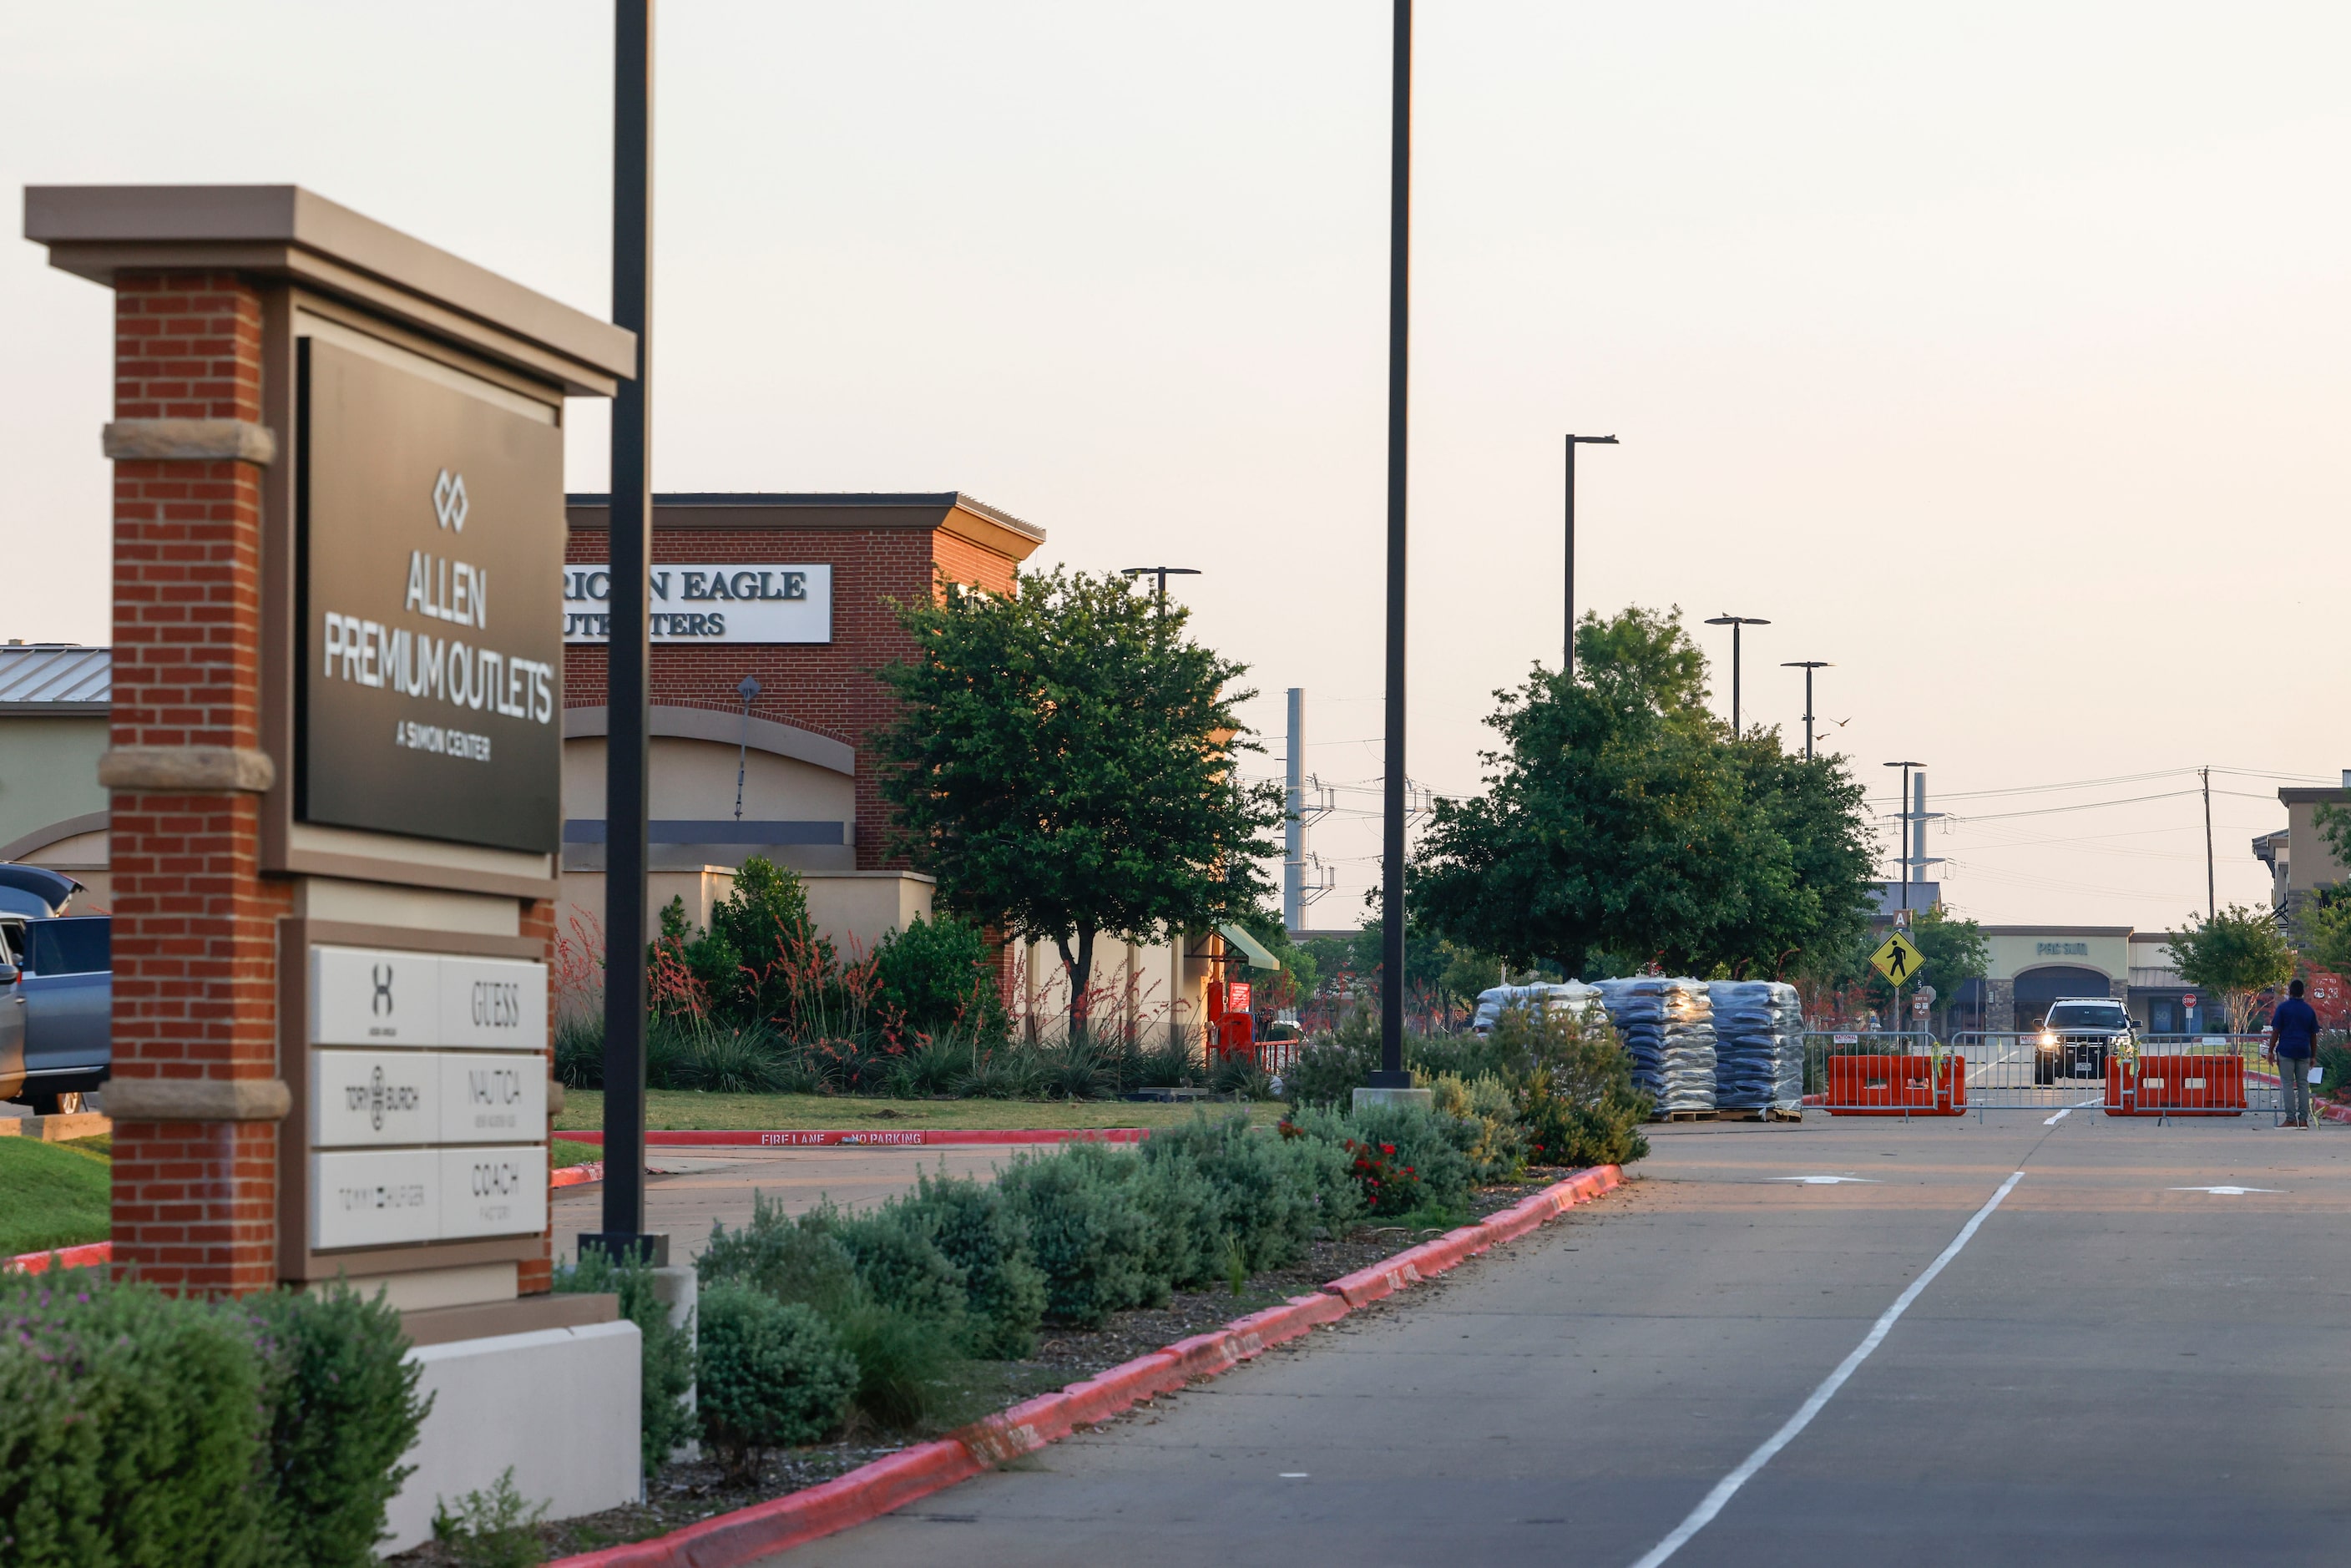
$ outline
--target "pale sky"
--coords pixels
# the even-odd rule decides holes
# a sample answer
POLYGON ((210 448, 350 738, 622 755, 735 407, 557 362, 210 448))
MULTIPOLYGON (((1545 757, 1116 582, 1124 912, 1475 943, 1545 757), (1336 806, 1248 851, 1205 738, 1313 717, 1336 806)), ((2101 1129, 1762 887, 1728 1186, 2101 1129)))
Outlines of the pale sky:
MULTIPOLYGON (((1589 607, 1639 602, 1770 617, 1746 638, 1745 711, 1800 741, 1801 678, 1779 661, 1818 657, 1826 732, 1891 809, 1887 758, 1929 763, 1948 897, 1986 922, 2168 925, 2204 902, 2202 811, 2187 768, 2213 767, 2220 900, 2265 896, 2249 836, 2283 823, 2277 782, 2334 782, 2351 753, 2331 732, 2346 694, 2327 606, 2344 573, 2351 374, 2348 9, 2332 5, 1600 5, 1426 0, 1419 16, 1414 340, 1412 777, 1442 792, 1476 789, 1489 693, 1559 657, 1560 434, 1614 432, 1625 444, 1583 455, 1579 591, 1589 607)), ((1309 765, 1351 806, 1312 836, 1341 878, 1313 924, 1352 923, 1375 874, 1384 427, 1387 7, 1356 4, 676 4, 664 7, 659 43, 654 482, 660 489, 963 490, 1049 529, 1042 563, 1199 566, 1178 588, 1206 640, 1251 664, 1275 774, 1287 685, 1310 692, 1309 765)), ((608 310, 610 10, 590 4, 18 4, 0 11, 0 184, 293 181, 588 310, 608 310)), ((106 640, 109 298, 20 240, 0 246, 0 622, 11 638, 106 640)), ((604 487, 601 409, 580 410, 569 482, 604 487)), ((1727 634, 1703 632, 1728 706, 1727 634)))

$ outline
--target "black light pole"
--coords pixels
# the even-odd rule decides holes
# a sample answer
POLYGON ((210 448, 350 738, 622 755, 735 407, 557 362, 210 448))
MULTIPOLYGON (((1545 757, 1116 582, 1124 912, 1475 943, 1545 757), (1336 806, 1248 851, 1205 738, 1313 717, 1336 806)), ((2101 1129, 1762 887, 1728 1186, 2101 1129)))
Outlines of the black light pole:
POLYGON ((1909 908, 1908 895, 1911 852, 1909 829, 1912 814, 1910 789, 1910 773, 1912 768, 1924 767, 1925 763, 1913 760, 1883 763, 1887 768, 1898 768, 1903 770, 1900 820, 1902 823, 1900 833, 1901 856, 1899 860, 1902 890, 1901 907, 1907 914, 1909 908))
POLYGON ((1160 610, 1164 614, 1167 594, 1167 579, 1172 575, 1201 575, 1199 569, 1160 566, 1123 569, 1121 574, 1130 579, 1144 576, 1156 577, 1156 596, 1160 610))
POLYGON ((1730 625, 1733 632, 1733 682, 1731 704, 1731 715, 1734 737, 1740 734, 1740 632, 1745 624, 1767 625, 1771 623, 1767 619, 1738 616, 1727 614, 1708 620, 1707 625, 1730 625))
POLYGON ((1383 955, 1381 1067, 1370 1079, 1373 1088, 1409 1089, 1412 1080, 1403 1062, 1405 950, 1406 580, 1407 550, 1406 511, 1412 70, 1412 0, 1395 0, 1392 66, 1392 113, 1385 662, 1382 894, 1383 955))
POLYGON ((643 1221, 644 1030, 647 1011, 646 943, 649 769, 649 594, 653 40, 653 0, 615 0, 612 320, 637 337, 636 376, 621 383, 613 400, 609 507, 610 626, 607 648, 606 912, 603 1232, 580 1239, 616 1254, 641 1246, 656 1264, 667 1263, 667 1237, 646 1237, 643 1221))
POLYGON ((1803 718, 1805 728, 1805 758, 1809 761, 1814 758, 1813 670, 1833 666, 1827 662, 1816 661, 1784 662, 1782 667, 1802 668, 1805 673, 1805 708, 1803 718))
POLYGON ((1563 583, 1564 625, 1564 647, 1562 673, 1572 677, 1573 670, 1575 619, 1574 607, 1576 469, 1576 447, 1580 444, 1617 444, 1616 436, 1591 437, 1570 434, 1565 436, 1564 579, 1563 583))

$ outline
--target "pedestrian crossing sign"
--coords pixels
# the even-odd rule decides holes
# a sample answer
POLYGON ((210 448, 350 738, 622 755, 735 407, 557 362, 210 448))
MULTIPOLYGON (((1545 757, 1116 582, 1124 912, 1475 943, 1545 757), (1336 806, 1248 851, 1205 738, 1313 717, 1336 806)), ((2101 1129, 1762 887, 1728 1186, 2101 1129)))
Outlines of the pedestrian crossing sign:
POLYGON ((1871 963, 1896 986, 1906 984, 1915 978, 1924 961, 1919 950, 1897 931, 1872 956, 1871 963))

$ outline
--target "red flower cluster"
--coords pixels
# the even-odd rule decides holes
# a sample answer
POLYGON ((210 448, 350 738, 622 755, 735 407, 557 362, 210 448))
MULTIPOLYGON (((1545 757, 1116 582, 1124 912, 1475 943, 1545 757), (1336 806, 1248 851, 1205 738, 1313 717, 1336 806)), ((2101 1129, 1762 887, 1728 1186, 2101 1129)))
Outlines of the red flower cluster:
POLYGON ((1367 1206, 1374 1216, 1408 1212, 1418 1204, 1421 1184, 1415 1166, 1395 1165, 1396 1148, 1392 1143, 1374 1144, 1350 1139, 1344 1140, 1343 1148, 1353 1156, 1351 1174, 1364 1189, 1367 1206))

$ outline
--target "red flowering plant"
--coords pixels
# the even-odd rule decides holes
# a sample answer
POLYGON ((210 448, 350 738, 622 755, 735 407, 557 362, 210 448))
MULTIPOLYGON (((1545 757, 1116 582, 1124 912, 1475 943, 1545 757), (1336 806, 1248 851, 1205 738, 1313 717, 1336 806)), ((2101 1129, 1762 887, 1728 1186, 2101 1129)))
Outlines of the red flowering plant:
POLYGON ((1415 1166, 1398 1164, 1395 1145, 1348 1138, 1342 1145, 1352 1160, 1350 1174, 1363 1190, 1367 1209, 1374 1218, 1405 1214, 1419 1207, 1423 1194, 1422 1183, 1415 1166))

